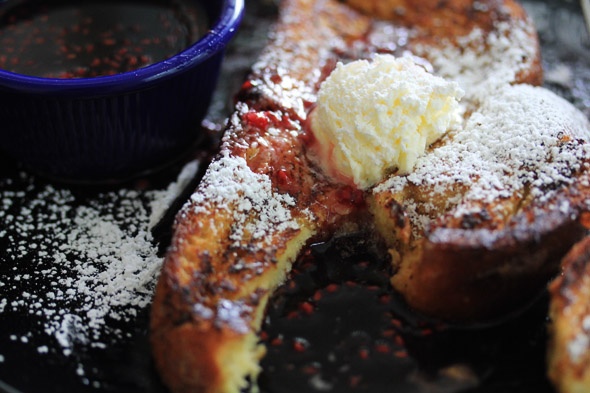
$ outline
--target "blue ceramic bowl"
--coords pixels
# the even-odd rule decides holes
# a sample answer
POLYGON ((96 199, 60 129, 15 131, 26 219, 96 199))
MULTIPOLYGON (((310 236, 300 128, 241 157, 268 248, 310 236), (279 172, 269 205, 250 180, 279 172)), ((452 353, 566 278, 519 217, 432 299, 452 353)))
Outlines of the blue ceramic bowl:
POLYGON ((168 59, 134 71, 108 76, 74 79, 59 79, 28 76, 0 70, 0 149, 34 171, 58 179, 77 182, 105 182, 124 179, 160 167, 186 152, 199 138, 201 122, 207 111, 218 77, 225 47, 233 36, 242 19, 244 0, 200 0, 211 23, 209 32, 190 47, 168 59))

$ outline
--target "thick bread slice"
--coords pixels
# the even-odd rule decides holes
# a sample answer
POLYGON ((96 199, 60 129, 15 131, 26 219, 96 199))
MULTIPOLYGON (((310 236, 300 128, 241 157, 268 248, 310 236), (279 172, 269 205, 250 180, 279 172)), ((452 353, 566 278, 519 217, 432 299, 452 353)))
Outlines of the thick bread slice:
POLYGON ((546 283, 557 273, 560 259, 574 243, 584 235, 588 224, 581 220, 582 214, 590 209, 590 124, 583 114, 566 101, 545 89, 528 85, 508 85, 488 93, 487 99, 475 110, 462 129, 447 135, 418 160, 415 170, 409 176, 393 176, 374 189, 370 205, 383 237, 389 241, 396 271, 391 282, 412 307, 427 314, 458 321, 480 320, 495 317, 522 306, 545 287, 546 283))
MULTIPOLYGON (((590 391, 590 246, 590 235, 574 246, 562 261, 562 274, 549 285, 550 297, 550 307, 549 311, 550 321, 549 329, 550 337, 548 348, 548 373, 551 380, 560 393, 584 393, 590 391)), ((590 221, 590 214, 587 214, 585 219, 590 221)))
POLYGON ((367 57, 376 52, 387 52, 399 55, 407 51, 429 55, 435 69, 440 68, 445 75, 466 76, 464 82, 471 83, 471 76, 484 69, 498 83, 520 82, 522 75, 534 75, 537 82, 541 79, 537 41, 528 19, 507 16, 495 21, 497 12, 488 13, 493 22, 482 27, 474 26, 463 40, 432 39, 418 29, 398 26, 366 16, 336 0, 284 0, 281 5, 281 14, 268 46, 238 95, 235 112, 232 116, 218 155, 213 161, 199 187, 177 217, 174 236, 163 267, 152 307, 151 338, 155 362, 165 384, 174 392, 236 393, 248 385, 248 376, 254 384, 259 370, 258 361, 265 351, 257 339, 266 302, 274 289, 284 281, 293 260, 306 244, 339 231, 348 232, 370 221, 354 219, 366 213, 363 193, 330 182, 306 159, 305 146, 310 137, 306 129, 307 112, 314 106, 318 86, 339 60, 367 57), (458 73, 447 65, 456 50, 469 60, 458 73), (503 49, 512 39, 516 49, 499 60, 489 55, 503 49), (524 42, 514 32, 523 32, 524 42))
POLYGON ((346 47, 348 36, 357 39, 365 34, 370 25, 368 19, 335 2, 325 1, 294 0, 283 3, 281 20, 273 34, 273 41, 242 89, 218 156, 212 163, 199 187, 177 217, 172 245, 168 252, 156 291, 151 315, 151 339, 155 361, 164 383, 174 392, 237 393, 248 385, 248 375, 254 384, 260 368, 258 362, 264 351, 257 337, 266 303, 273 290, 284 281, 291 264, 305 244, 313 237, 329 231, 353 209, 352 192, 337 185, 330 185, 310 167, 303 153, 304 131, 302 125, 318 84, 323 76, 322 69, 335 63, 337 48, 346 47))

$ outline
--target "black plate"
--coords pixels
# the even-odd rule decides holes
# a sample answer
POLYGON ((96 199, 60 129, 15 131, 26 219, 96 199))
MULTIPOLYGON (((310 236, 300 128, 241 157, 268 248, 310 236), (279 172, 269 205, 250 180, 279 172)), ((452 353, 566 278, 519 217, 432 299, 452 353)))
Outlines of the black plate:
MULTIPOLYGON (((82 308, 108 299, 97 285, 117 282, 86 281, 89 289, 78 286, 92 275, 67 273, 72 264, 92 266, 98 271, 117 267, 111 259, 124 253, 108 244, 87 243, 95 226, 106 225, 128 247, 135 238, 146 240, 148 214, 156 191, 163 190, 178 177, 179 165, 127 184, 107 188, 75 187, 52 183, 28 173, 15 163, 0 157, 0 391, 25 393, 90 392, 165 392, 152 365, 147 336, 148 308, 142 305, 109 306, 115 314, 106 316, 97 327, 87 326, 94 317, 81 313, 82 308), (70 297, 67 290, 72 287, 78 288, 70 297), (62 334, 51 321, 58 323, 62 334)), ((401 307, 387 284, 387 269, 365 241, 354 236, 315 246, 299 263, 290 286, 282 288, 272 301, 264 334, 269 347, 259 385, 267 393, 313 391, 418 392, 553 392, 545 376, 546 298, 543 294, 528 309, 502 323, 468 329, 445 327, 415 318, 401 307)), ((565 97, 590 116, 590 44, 579 4, 574 2, 526 0, 526 7, 536 21, 541 35, 547 86, 565 97)), ((218 93, 205 124, 215 137, 231 107, 231 93, 238 88, 266 40, 267 29, 275 17, 276 5, 261 1, 248 1, 244 24, 229 49, 218 93)), ((166 245, 173 208, 155 231, 153 243, 124 254, 149 259, 166 245)), ((152 289, 153 280, 132 287, 139 291, 152 289)), ((109 229, 100 234, 108 242, 109 229)))

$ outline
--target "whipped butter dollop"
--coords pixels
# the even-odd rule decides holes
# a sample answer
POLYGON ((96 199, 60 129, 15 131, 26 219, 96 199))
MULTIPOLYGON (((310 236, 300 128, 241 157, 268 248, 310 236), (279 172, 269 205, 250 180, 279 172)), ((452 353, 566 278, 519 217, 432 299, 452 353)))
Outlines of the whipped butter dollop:
POLYGON ((310 115, 310 124, 315 140, 310 156, 331 176, 340 181, 352 183, 361 189, 366 189, 379 182, 396 169, 398 174, 408 174, 427 147, 462 121, 459 101, 464 93, 457 83, 443 79, 428 72, 410 58, 397 58, 391 55, 377 55, 371 60, 356 60, 345 65, 340 63, 322 84, 318 94, 317 106, 310 115))

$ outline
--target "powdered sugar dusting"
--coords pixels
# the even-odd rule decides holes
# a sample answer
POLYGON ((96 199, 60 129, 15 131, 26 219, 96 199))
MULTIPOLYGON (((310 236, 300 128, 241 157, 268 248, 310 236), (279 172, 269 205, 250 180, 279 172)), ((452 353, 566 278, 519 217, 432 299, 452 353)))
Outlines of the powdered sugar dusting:
POLYGON ((271 231, 282 231, 299 228, 298 224, 291 214, 291 210, 295 205, 295 201, 290 195, 279 193, 273 190, 271 179, 266 175, 253 173, 244 158, 232 156, 226 150, 211 164, 197 192, 192 195, 190 202, 184 207, 197 213, 206 213, 219 209, 228 209, 232 212, 234 220, 230 237, 236 247, 246 238, 259 241, 262 246, 266 245, 271 231))
POLYGON ((575 363, 579 362, 582 358, 588 351, 590 347, 590 316, 584 317, 581 322, 575 325, 580 326, 581 330, 568 344, 567 347, 568 354, 573 362, 575 363))
MULTIPOLYGON (((444 201, 443 212, 456 208, 453 214, 457 217, 470 213, 470 209, 481 209, 481 205, 508 198, 529 186, 532 197, 539 201, 548 200, 554 193, 555 186, 572 184, 571 172, 579 169, 584 159, 590 156, 590 126, 585 116, 566 101, 546 89, 524 85, 507 85, 491 93, 479 109, 470 117, 462 130, 447 138, 446 143, 420 158, 413 173, 407 176, 393 176, 376 188, 375 192, 401 193, 408 185, 418 186, 429 194, 423 199, 444 201), (464 193, 453 190, 466 189, 464 193)), ((440 207, 429 203, 418 205, 410 198, 403 203, 417 231, 421 232, 440 211, 440 207)))
POLYGON ((466 36, 458 38, 457 43, 449 43, 439 48, 421 45, 415 48, 415 54, 425 57, 432 63, 435 73, 449 79, 457 81, 466 92, 466 99, 477 99, 479 95, 485 96, 486 92, 504 84, 514 82, 519 72, 530 69, 537 47, 536 36, 533 25, 525 21, 497 22, 495 31, 485 34, 478 27, 466 36))
POLYGON ((174 201, 174 200, 188 185, 191 180, 196 176, 200 166, 200 161, 194 160, 185 165, 178 176, 176 181, 169 184, 167 188, 164 192, 160 192, 158 196, 151 199, 150 206, 151 214, 149 220, 148 228, 152 229, 163 217, 174 201))
POLYGON ((122 329, 121 323, 132 322, 150 303, 162 260, 158 255, 157 245, 151 234, 151 226, 180 191, 187 178, 194 176, 198 164, 193 162, 185 168, 178 180, 164 190, 120 189, 97 194, 81 195, 78 190, 48 184, 42 185, 32 176, 21 172, 18 179, 4 178, 0 195, 0 243, 4 249, 0 257, 0 317, 15 318, 23 314, 32 325, 29 332, 15 334, 5 330, 2 334, 14 336, 14 341, 26 345, 33 345, 39 355, 52 354, 69 356, 80 346, 99 350, 108 348, 112 343, 129 336, 132 332, 122 329))

